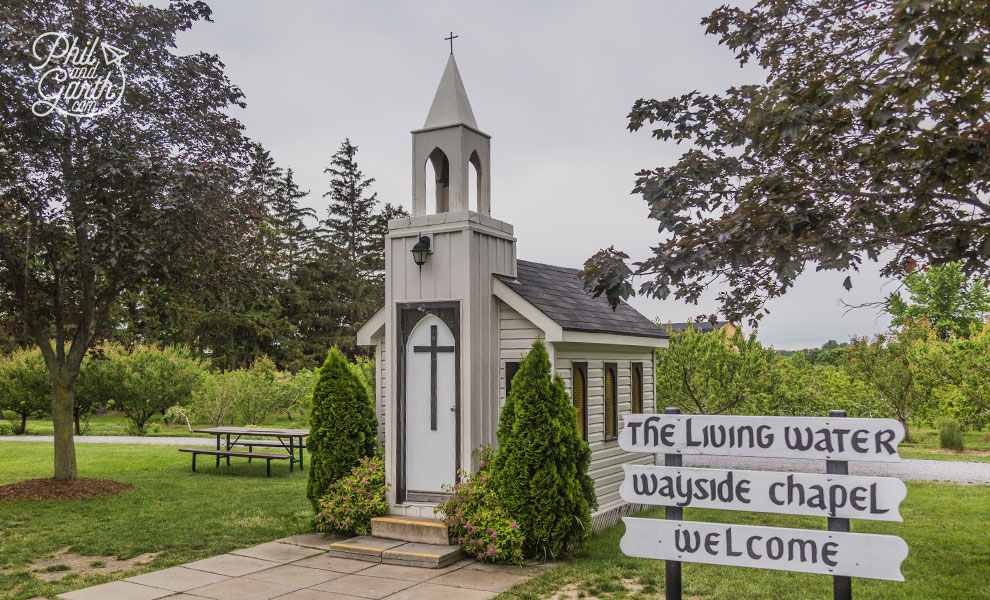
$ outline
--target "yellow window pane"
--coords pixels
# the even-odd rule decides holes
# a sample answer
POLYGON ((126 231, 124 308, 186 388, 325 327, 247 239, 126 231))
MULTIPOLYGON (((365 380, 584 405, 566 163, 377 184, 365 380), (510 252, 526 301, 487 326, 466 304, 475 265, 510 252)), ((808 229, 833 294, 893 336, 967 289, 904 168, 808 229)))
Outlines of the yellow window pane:
POLYGON ((616 433, 615 410, 615 372, 610 368, 605 370, 605 434, 607 438, 615 437, 616 433))
POLYGON ((633 375, 632 398, 633 403, 632 410, 633 413, 642 413, 642 376, 640 368, 633 368, 633 375))
POLYGON ((584 377, 580 369, 575 369, 573 375, 573 388, 572 401, 577 414, 577 425, 582 438, 585 438, 584 411, 585 385, 584 377))

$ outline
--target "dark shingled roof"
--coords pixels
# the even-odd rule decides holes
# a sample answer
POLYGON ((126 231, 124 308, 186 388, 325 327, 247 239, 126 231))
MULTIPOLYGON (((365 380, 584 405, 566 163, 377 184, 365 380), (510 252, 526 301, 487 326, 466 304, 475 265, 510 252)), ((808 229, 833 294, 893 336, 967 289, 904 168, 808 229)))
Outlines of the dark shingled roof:
POLYGON ((513 290, 566 330, 595 333, 604 333, 659 338, 670 337, 654 323, 623 301, 614 312, 604 297, 594 298, 584 290, 583 283, 578 277, 578 270, 521 260, 517 260, 517 278, 500 275, 495 275, 513 290))

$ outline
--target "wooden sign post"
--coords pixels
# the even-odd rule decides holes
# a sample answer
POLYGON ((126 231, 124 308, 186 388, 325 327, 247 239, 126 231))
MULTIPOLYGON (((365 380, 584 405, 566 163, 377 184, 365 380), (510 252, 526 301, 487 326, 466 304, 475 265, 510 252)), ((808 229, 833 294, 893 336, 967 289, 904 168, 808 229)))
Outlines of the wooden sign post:
POLYGON ((620 543, 623 553, 632 556, 665 560, 666 600, 681 600, 681 562, 694 562, 833 575, 834 600, 851 600, 851 577, 904 581, 899 568, 909 552, 906 542, 896 536, 849 533, 850 518, 902 522, 899 507, 908 492, 903 482, 890 477, 848 476, 848 460, 898 461, 897 446, 905 434, 900 423, 887 419, 850 419, 844 411, 832 411, 829 417, 755 417, 683 415, 675 408, 667 408, 662 415, 630 414, 618 439, 625 451, 664 454, 664 466, 626 465, 620 495, 627 503, 665 505, 665 520, 625 517, 626 531, 620 543), (683 507, 819 516, 828 518, 828 531, 820 531, 683 521, 683 507), (826 474, 682 467, 682 454, 826 459, 826 474))
MULTIPOLYGON (((667 595, 667 600, 682 600, 681 562, 677 561, 668 561, 665 562, 665 590, 671 590, 667 595)), ((679 506, 665 506, 665 520, 683 520, 683 508, 679 506)), ((671 454, 669 453, 664 455, 664 463, 665 467, 682 467, 682 456, 679 454, 671 454)), ((669 407, 664 409, 665 414, 679 414, 680 410, 675 407, 669 407)))
MULTIPOLYGON (((833 600, 852 600, 852 577, 836 575, 833 579, 833 600)), ((849 533, 850 529, 850 519, 833 516, 828 517, 827 526, 829 531, 849 533)), ((848 462, 840 460, 826 460, 826 473, 832 475, 848 475, 848 462)), ((829 416, 835 418, 843 418, 847 416, 846 411, 838 410, 831 410, 829 416)))

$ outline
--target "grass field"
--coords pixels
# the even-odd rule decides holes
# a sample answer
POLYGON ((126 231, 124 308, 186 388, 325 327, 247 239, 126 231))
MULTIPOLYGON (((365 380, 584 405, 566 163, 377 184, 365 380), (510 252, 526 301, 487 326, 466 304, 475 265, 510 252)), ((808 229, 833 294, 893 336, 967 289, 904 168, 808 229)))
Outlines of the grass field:
MULTIPOLYGON (((122 436, 135 435, 132 422, 123 414, 105 414, 103 415, 91 415, 84 425, 84 435, 117 435, 122 436)), ((166 424, 160 415, 150 418, 145 427, 145 435, 152 436, 199 437, 214 437, 207 434, 191 433, 185 422, 178 423, 174 421, 166 424)), ((305 428, 309 426, 305 415, 293 414, 291 421, 284 414, 270 416, 264 426, 284 428, 305 428)), ((28 419, 27 424, 28 435, 53 435, 53 425, 50 418, 28 419)), ((14 414, 7 412, 6 416, 11 424, 16 423, 19 428, 20 420, 14 414)), ((192 424, 193 428, 209 427, 211 424, 192 424)))
MULTIPOLYGON (((919 426, 911 429, 916 443, 901 443, 900 448, 901 457, 910 458, 955 461, 990 462, 990 431, 965 431, 963 435, 966 451, 959 453, 939 450, 938 432, 933 429, 919 426)), ((84 435, 135 435, 131 422, 123 415, 119 414, 90 415, 84 435)), ((173 422, 166 424, 159 415, 149 421, 144 435, 153 436, 197 437, 212 437, 207 434, 191 433, 186 424, 173 422)), ((270 416, 264 426, 288 428, 304 428, 308 426, 306 416, 294 414, 291 421, 283 414, 270 416)), ((50 435, 54 432, 51 419, 29 419, 27 426, 29 435, 50 435)), ((193 424, 193 428, 210 426, 208 424, 193 424)), ((7 417, 13 422, 14 414, 7 413, 7 417)))
MULTIPOLYGON (((990 462, 990 431, 965 431, 963 435, 966 451, 959 453, 940 450, 937 430, 920 426, 911 429, 916 443, 901 443, 900 448, 901 457, 910 458, 955 461, 990 462)), ((135 435, 131 422, 123 415, 119 414, 90 415, 84 435, 135 435)), ((207 434, 191 433, 185 423, 165 423, 159 415, 149 421, 144 435, 153 436, 197 437, 212 437, 207 434)), ((264 426, 288 428, 304 428, 308 426, 306 416, 294 414, 291 421, 283 414, 270 416, 264 426)), ((51 435, 53 431, 51 419, 29 419, 27 426, 29 435, 51 435)), ((193 428, 210 426, 208 424, 193 424, 193 428)), ((14 414, 6 413, 7 418, 13 422, 14 414)))
MULTIPOLYGON (((859 600, 976 600, 990 598, 990 519, 990 486, 967 486, 946 484, 908 483, 908 496, 901 508, 904 523, 853 521, 853 532, 881 533, 900 536, 909 544, 910 553, 902 568, 906 581, 902 583, 858 579, 853 581, 853 597, 859 600)), ((555 597, 555 592, 563 589, 571 592, 569 598, 624 599, 633 600, 663 598, 664 562, 624 557, 619 550, 619 541, 625 528, 621 524, 593 538, 587 548, 571 560, 499 596, 498 600, 532 600, 555 597)), ((831 578, 826 576, 686 563, 681 566, 685 600, 826 600, 832 598, 831 578)), ((685 508, 685 520, 818 529, 825 529, 825 519, 685 508)), ((661 508, 637 516, 663 517, 661 508)))
MULTIPOLYGON (((264 477, 264 464, 236 461, 215 471, 206 460, 200 473, 190 472, 190 458, 167 446, 78 444, 79 475, 132 483, 136 488, 117 497, 73 502, 21 502, 0 504, 0 599, 21 600, 44 596, 183 563, 308 530, 311 513, 305 494, 306 474, 275 464, 271 479, 264 477), (67 546, 75 554, 125 559, 149 552, 161 553, 146 566, 113 575, 72 575, 57 584, 39 581, 25 567, 67 546)), ((904 565, 905 583, 858 580, 853 585, 858 599, 990 599, 990 526, 990 486, 908 483, 909 494, 901 509, 905 523, 854 522, 853 531, 901 535, 912 549, 904 565)), ((593 538, 587 548, 572 560, 503 595, 503 600, 552 598, 557 590, 572 585, 575 598, 661 598, 664 563, 623 557, 617 546, 624 528, 621 524, 593 538)), ((684 565, 685 599, 750 600, 831 598, 828 577, 748 569, 688 564, 684 565)), ((0 442, 0 484, 50 475, 52 456, 50 443, 0 442)), ((685 519, 824 529, 825 519, 692 509, 685 510, 685 519)), ((659 510, 644 515, 660 516, 659 510)))
POLYGON ((963 438, 965 451, 961 453, 941 450, 939 444, 938 431, 930 428, 913 428, 912 432, 915 442, 910 444, 902 442, 899 447, 899 454, 905 458, 916 458, 936 460, 990 462, 990 432, 984 431, 963 431, 963 438))
MULTIPOLYGON (((50 595, 119 578, 125 575, 72 575, 58 583, 41 582, 25 570, 26 565, 68 546, 73 553, 96 557, 111 556, 127 559, 147 552, 162 552, 140 570, 155 570, 310 530, 311 507, 305 496, 306 474, 297 470, 290 474, 286 464, 273 463, 271 478, 266 478, 264 461, 248 464, 242 459, 215 470, 209 460, 198 461, 199 473, 191 473, 189 455, 180 453, 173 447, 125 445, 80 444, 76 446, 80 476, 109 479, 133 484, 136 489, 115 497, 71 502, 28 501, 0 503, 0 599, 18 600, 50 595)), ((46 443, 0 442, 0 485, 21 480, 52 476, 52 444, 46 443)))

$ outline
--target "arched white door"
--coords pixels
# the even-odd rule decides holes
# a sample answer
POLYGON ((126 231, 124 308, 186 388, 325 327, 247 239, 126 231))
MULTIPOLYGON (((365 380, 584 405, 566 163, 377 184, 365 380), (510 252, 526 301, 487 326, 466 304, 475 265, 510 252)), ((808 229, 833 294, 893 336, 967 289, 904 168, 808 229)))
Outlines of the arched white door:
POLYGON ((419 494, 435 495, 443 491, 443 486, 454 484, 456 476, 456 405, 455 338, 443 320, 432 314, 424 317, 413 329, 406 345, 405 428, 405 489, 412 500, 419 494))

